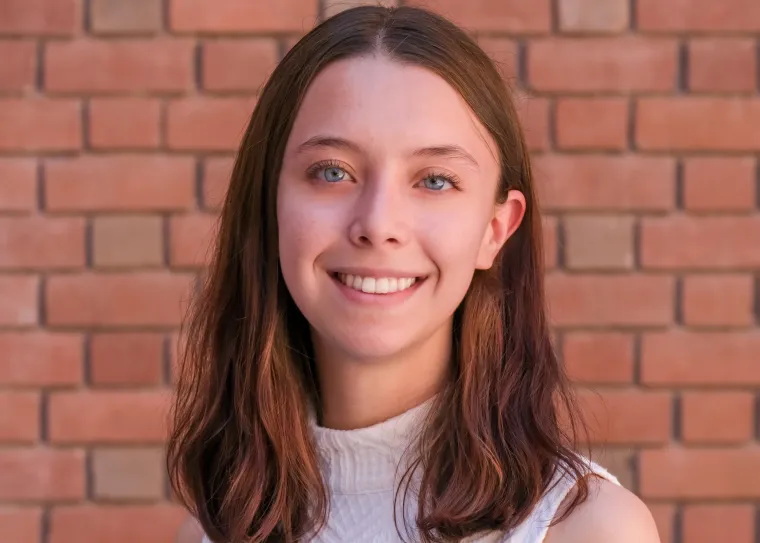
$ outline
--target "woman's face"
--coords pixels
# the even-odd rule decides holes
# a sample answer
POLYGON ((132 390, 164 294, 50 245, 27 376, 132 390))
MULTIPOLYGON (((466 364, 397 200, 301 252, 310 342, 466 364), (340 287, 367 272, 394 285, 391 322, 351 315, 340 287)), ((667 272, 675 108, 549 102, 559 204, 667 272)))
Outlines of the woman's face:
POLYGON ((523 196, 512 190, 506 204, 494 204, 500 170, 496 145, 458 93, 439 76, 421 67, 409 66, 379 56, 354 58, 331 64, 316 77, 306 94, 287 143, 278 188, 279 247, 282 273, 293 299, 311 325, 317 345, 357 360, 385 359, 442 336, 441 331, 451 326, 453 313, 463 299, 476 269, 489 267, 505 241, 518 226, 525 207, 523 196))

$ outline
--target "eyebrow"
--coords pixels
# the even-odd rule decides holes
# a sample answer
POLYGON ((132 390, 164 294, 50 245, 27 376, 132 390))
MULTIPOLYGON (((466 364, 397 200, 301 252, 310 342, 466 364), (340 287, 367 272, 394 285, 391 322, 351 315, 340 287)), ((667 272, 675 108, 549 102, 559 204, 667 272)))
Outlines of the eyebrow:
MULTIPOLYGON (((412 152, 410 156, 423 157, 438 157, 458 159, 467 161, 479 169, 479 165, 473 156, 460 146, 451 144, 453 145, 439 145, 426 147, 417 149, 412 152)), ((358 154, 362 153, 362 148, 356 143, 346 139, 338 137, 322 135, 317 135, 307 140, 299 145, 296 152, 299 153, 309 149, 326 147, 330 148, 346 150, 358 154)))

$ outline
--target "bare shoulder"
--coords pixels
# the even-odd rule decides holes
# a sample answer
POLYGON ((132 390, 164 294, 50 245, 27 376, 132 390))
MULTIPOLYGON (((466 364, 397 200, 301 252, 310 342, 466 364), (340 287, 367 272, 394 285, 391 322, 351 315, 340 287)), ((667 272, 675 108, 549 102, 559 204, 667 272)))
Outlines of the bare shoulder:
POLYGON ((624 488, 606 480, 592 479, 590 483, 590 492, 587 500, 570 513, 565 519, 549 529, 545 543, 607 543, 611 542, 622 543, 660 543, 657 527, 648 508, 636 495, 624 488))
POLYGON ((202 528, 196 519, 192 516, 188 516, 179 528, 176 536, 175 543, 202 543, 204 535, 202 528))

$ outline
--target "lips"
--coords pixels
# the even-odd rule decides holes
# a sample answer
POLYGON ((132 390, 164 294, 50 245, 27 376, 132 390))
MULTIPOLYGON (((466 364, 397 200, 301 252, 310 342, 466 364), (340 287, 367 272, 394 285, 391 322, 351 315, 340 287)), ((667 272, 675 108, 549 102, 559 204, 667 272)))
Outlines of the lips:
POLYGON ((370 277, 352 274, 338 273, 334 275, 338 280, 349 288, 369 294, 389 294, 403 291, 414 285, 418 279, 417 277, 370 277))

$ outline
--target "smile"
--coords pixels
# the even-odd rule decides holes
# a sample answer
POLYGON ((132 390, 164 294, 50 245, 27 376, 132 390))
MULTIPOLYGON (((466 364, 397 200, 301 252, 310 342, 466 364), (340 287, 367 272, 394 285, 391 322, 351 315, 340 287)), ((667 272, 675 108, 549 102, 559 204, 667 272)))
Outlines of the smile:
POLYGON ((414 285, 417 281, 417 277, 407 277, 403 278, 395 277, 364 277, 359 275, 338 273, 335 276, 341 283, 354 290, 369 294, 389 294, 403 291, 408 289, 414 285))

